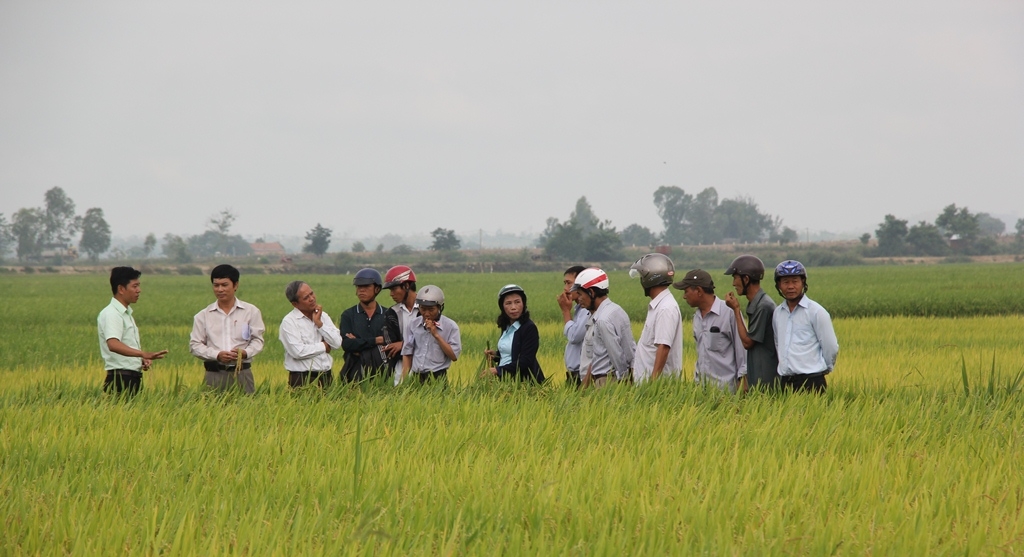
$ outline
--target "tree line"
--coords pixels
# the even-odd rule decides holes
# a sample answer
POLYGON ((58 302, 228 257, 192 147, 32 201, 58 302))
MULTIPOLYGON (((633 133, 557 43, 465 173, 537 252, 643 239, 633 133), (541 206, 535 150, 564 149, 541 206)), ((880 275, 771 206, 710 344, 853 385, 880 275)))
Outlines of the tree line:
POLYGON ((659 234, 654 233, 646 226, 632 223, 620 232, 607 220, 602 221, 594 213, 585 196, 580 198, 569 218, 563 222, 554 217, 547 218, 545 229, 537 242, 548 257, 569 260, 605 261, 619 259, 623 245, 641 246, 730 243, 754 243, 763 242, 788 243, 797 240, 797 231, 782 225, 781 219, 761 211, 752 199, 743 196, 720 201, 716 188, 708 187, 694 195, 676 186, 661 186, 654 192, 653 201, 665 230, 659 234))
MULTIPOLYGON (((1005 232, 1006 226, 1003 221, 986 213, 971 213, 967 207, 959 207, 950 203, 936 218, 934 223, 923 221, 908 227, 908 221, 888 213, 875 231, 877 246, 875 255, 884 257, 903 256, 986 255, 997 253, 999 248, 996 238, 1005 232)), ((1024 217, 1016 222, 1016 239, 1018 245, 1024 242, 1024 217)), ((871 237, 866 234, 860 238, 865 244, 871 237)))
POLYGON ((90 208, 82 215, 76 214, 75 204, 59 186, 45 192, 43 207, 21 208, 11 216, 10 223, 0 212, 0 259, 13 249, 20 261, 38 261, 48 258, 60 263, 67 259, 77 258, 79 250, 94 260, 109 248, 111 241, 110 225, 105 220, 103 210, 97 207, 90 208))

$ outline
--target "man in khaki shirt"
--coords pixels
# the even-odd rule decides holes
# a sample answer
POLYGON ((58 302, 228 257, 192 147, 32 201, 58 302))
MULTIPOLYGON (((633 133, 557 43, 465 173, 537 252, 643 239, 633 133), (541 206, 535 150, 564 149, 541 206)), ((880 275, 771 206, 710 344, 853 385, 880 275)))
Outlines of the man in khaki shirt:
POLYGON ((206 384, 213 388, 222 390, 238 385, 251 395, 255 389, 254 377, 251 368, 252 359, 263 349, 265 328, 260 310, 255 306, 237 299, 236 295, 240 274, 234 266, 223 264, 214 268, 211 273, 211 282, 217 300, 195 315, 190 341, 190 352, 204 362, 206 384))

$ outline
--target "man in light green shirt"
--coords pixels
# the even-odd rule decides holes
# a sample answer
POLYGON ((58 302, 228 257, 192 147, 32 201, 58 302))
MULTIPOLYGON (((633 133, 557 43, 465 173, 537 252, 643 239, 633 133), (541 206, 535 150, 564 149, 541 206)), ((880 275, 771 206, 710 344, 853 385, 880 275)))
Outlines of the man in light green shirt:
POLYGON ((116 267, 111 270, 110 283, 113 296, 110 303, 97 316, 98 334, 101 354, 107 374, 103 389, 108 392, 112 387, 117 394, 126 391, 131 395, 136 394, 141 388, 142 371, 148 370, 153 360, 162 359, 169 351, 149 352, 142 351, 138 330, 129 304, 137 302, 141 293, 140 277, 141 272, 131 267, 116 267))

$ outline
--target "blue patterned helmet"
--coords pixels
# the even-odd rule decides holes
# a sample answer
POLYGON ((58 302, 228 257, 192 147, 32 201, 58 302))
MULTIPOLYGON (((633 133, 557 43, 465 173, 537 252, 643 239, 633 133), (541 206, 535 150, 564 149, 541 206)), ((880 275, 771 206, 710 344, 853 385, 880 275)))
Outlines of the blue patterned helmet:
POLYGON ((779 282, 781 278, 789 276, 802 276, 806 280, 807 276, 806 269, 799 261, 791 260, 785 260, 776 266, 774 276, 776 284, 779 282))

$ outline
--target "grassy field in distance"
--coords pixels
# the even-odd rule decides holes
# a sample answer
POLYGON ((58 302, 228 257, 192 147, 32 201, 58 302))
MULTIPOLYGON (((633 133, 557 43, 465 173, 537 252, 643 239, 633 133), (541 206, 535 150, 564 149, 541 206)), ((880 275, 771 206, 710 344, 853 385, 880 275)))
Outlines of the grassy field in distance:
MULTIPOLYGON (((442 285, 449 299, 447 313, 461 323, 465 348, 449 389, 337 385, 327 392, 286 390, 277 325, 289 307, 281 291, 290 277, 244 277, 239 296, 261 306, 268 326, 267 349, 257 360, 255 397, 204 392, 201 367, 186 351, 192 315, 212 300, 208 277, 143 276, 143 295, 136 312, 145 347, 173 349, 147 376, 142 395, 127 403, 103 395, 94 316, 110 300, 106 276, 0 276, 4 320, 0 327, 0 554, 507 554, 1015 554, 1024 551, 1024 490, 1018 468, 1024 454, 1024 408, 1019 380, 1024 361, 1020 349, 1024 312, 1013 295, 1024 284, 1024 266, 1002 265, 811 269, 810 294, 834 314, 841 355, 826 396, 733 396, 681 381, 580 393, 561 387, 561 328, 553 300, 560 286, 557 275, 439 275, 418 281, 442 285), (554 384, 528 388, 475 379, 480 349, 497 338, 495 293, 513 280, 525 286, 542 335, 541 361, 554 384)), ((315 276, 307 278, 332 317, 354 302, 349 276, 315 276)), ((637 283, 618 273, 612 277, 612 297, 631 312, 637 336, 646 302, 637 283)), ((695 361, 688 308, 684 307, 685 368, 695 361)), ((723 276, 717 293, 725 295, 729 279, 723 276)))

